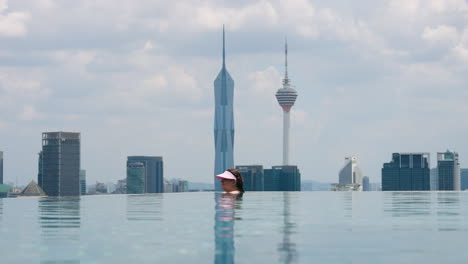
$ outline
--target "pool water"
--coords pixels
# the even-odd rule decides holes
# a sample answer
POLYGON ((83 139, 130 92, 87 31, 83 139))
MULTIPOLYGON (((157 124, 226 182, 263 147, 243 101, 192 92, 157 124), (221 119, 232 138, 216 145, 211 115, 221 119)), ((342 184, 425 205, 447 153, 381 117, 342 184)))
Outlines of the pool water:
POLYGON ((247 192, 242 197, 205 192, 197 193, 173 193, 149 195, 118 195, 84 196, 77 198, 16 198, 0 199, 0 263, 271 263, 468 263, 468 192, 247 192))

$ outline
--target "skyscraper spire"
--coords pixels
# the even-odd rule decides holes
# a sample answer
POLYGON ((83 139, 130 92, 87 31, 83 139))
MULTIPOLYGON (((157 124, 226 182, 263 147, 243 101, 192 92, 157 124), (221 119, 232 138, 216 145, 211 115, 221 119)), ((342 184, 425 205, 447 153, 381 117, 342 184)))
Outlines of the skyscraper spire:
POLYGON ((223 25, 223 49, 222 54, 223 64, 223 68, 225 68, 225 32, 224 23, 223 25))

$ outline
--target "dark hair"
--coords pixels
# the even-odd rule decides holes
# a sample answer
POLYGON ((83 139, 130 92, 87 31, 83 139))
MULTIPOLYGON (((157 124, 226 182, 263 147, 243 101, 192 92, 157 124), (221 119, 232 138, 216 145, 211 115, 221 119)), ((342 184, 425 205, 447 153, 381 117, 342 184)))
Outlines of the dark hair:
POLYGON ((228 169, 227 171, 231 172, 236 178, 236 186, 238 190, 242 193, 244 192, 243 183, 243 179, 241 174, 238 170, 234 169, 228 169))

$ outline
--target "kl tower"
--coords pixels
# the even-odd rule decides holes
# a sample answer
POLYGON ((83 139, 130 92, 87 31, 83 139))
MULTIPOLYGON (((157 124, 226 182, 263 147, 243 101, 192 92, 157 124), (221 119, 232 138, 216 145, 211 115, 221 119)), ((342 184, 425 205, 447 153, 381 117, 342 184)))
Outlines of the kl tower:
POLYGON ((290 146, 289 142, 290 136, 289 137, 290 123, 290 111, 296 100, 297 96, 297 92, 290 83, 290 79, 288 78, 287 41, 285 44, 285 75, 283 81, 283 87, 279 89, 276 93, 276 97, 279 104, 283 110, 283 165, 289 165, 289 152, 290 146))

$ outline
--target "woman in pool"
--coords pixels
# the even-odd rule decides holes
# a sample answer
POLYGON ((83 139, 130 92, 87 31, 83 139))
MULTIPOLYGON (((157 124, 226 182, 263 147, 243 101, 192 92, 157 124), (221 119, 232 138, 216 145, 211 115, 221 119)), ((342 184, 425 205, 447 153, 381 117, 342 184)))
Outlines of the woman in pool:
POLYGON ((221 185, 223 189, 226 193, 235 194, 241 194, 244 192, 243 183, 243 179, 239 171, 234 169, 229 169, 224 172, 224 173, 214 176, 217 178, 221 180, 221 185))

